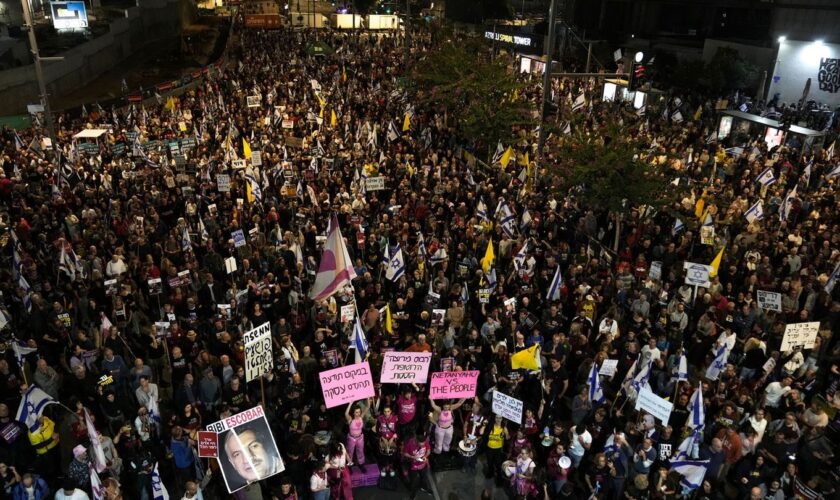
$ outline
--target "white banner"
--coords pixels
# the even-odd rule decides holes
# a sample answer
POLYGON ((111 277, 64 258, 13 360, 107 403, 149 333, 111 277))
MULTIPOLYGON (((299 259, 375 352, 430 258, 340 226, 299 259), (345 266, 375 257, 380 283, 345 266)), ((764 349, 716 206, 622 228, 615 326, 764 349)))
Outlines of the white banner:
POLYGON ((673 406, 671 402, 667 401, 654 393, 646 386, 640 389, 636 402, 635 410, 643 409, 647 411, 656 418, 660 420, 664 424, 668 423, 673 406))
POLYGON ((707 288, 710 287, 709 275, 712 269, 711 266, 688 262, 684 262, 685 278, 685 283, 692 286, 699 286, 707 288))
POLYGON ((385 177, 379 176, 381 177, 371 177, 366 179, 366 191, 385 190, 385 177))
POLYGON ((602 364, 600 368, 599 373, 601 375, 607 376, 611 376, 615 374, 617 370, 617 365, 619 360, 615 359, 605 359, 602 364))
POLYGON ((807 349, 813 347, 819 331, 820 322, 808 322, 802 323, 787 324, 781 346, 781 352, 787 352, 792 350, 797 347, 801 347, 807 349))
POLYGON ((522 420, 523 406, 523 402, 519 400, 498 391, 494 390, 492 401, 492 412, 517 424, 521 424, 522 420))
POLYGON ((245 361, 246 383, 256 379, 273 368, 271 326, 269 322, 267 322, 247 332, 243 337, 245 352, 245 361))
POLYGON ((770 310, 778 312, 782 312, 782 293, 759 290, 757 290, 757 300, 759 307, 766 310, 770 310))

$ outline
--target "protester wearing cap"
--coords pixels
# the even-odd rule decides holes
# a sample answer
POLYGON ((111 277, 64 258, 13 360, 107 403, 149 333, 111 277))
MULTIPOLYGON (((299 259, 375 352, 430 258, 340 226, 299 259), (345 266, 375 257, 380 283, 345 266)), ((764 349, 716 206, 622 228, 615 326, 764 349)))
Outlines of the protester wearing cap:
POLYGON ((82 445, 77 445, 73 450, 73 459, 70 463, 67 472, 68 479, 73 482, 69 484, 79 488, 88 488, 90 484, 89 466, 91 462, 88 456, 86 447, 82 445))

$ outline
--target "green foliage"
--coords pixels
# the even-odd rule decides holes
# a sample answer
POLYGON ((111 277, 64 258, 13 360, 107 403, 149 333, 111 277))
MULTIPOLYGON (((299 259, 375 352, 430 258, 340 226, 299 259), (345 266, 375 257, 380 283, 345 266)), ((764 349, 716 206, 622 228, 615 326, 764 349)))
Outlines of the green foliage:
POLYGON ((629 129, 611 121, 598 136, 588 135, 575 131, 562 139, 552 154, 561 164, 554 173, 561 177, 559 185, 563 191, 581 186, 579 196, 587 208, 608 210, 618 214, 643 204, 658 209, 670 203, 676 194, 671 188, 665 167, 653 165, 645 159, 645 145, 633 137, 629 129))
POLYGON ((758 77, 758 69, 752 64, 741 57, 737 50, 730 48, 720 47, 706 67, 705 79, 709 87, 713 90, 718 91, 749 87, 755 85, 758 77))
POLYGON ((465 137, 485 150, 495 146, 499 139, 508 144, 515 127, 534 123, 531 113, 533 107, 522 95, 524 85, 509 68, 508 61, 498 58, 492 60, 487 46, 482 39, 469 39, 457 44, 444 40, 425 57, 416 63, 410 72, 406 88, 415 90, 414 103, 431 106, 448 114, 449 125, 454 127, 465 137))

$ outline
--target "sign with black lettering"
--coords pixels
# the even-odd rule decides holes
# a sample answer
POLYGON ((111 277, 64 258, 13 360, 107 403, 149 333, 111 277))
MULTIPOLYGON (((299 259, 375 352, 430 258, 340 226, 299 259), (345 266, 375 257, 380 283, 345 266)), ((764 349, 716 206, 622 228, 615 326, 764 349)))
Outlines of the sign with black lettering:
POLYGON ((428 377, 428 372, 432 355, 431 353, 393 352, 386 352, 383 357, 382 371, 380 381, 382 383, 410 383, 425 384, 428 377))
POLYGON ((254 380, 271 370, 273 366, 271 331, 271 324, 267 322, 249 331, 243 336, 245 352, 245 367, 246 383, 254 380))

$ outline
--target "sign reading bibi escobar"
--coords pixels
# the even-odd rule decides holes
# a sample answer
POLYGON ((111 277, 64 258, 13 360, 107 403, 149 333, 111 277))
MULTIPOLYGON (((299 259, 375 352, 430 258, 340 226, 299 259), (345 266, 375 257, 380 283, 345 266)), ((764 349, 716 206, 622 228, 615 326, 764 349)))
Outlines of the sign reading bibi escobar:
POLYGON ((285 467, 261 405, 206 426, 208 431, 214 432, 218 434, 219 463, 228 492, 232 493, 254 482, 262 480, 284 471, 285 467))
POLYGON ((256 379, 273 368, 272 350, 271 327, 269 321, 247 332, 243 337, 245 352, 245 369, 246 383, 256 379))
POLYGON ((319 374, 321 385, 326 407, 330 408, 375 396, 369 362, 363 362, 326 371, 319 374))
POLYGON ((412 383, 425 384, 427 380, 429 367, 432 355, 431 353, 393 352, 385 352, 383 358, 382 371, 380 381, 382 383, 412 383))
POLYGON ((458 371, 438 372, 431 374, 430 395, 430 399, 451 399, 470 398, 475 396, 479 371, 476 370, 472 371, 458 371))

